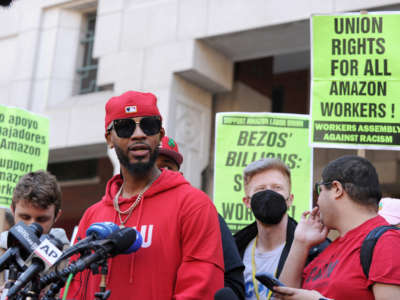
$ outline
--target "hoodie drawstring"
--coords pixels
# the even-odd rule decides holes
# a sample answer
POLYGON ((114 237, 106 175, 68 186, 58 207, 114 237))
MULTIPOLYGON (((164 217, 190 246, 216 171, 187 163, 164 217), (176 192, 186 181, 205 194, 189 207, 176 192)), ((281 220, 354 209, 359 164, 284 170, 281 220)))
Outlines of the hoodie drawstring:
MULTIPOLYGON (((130 269, 129 284, 133 283, 134 275, 134 271, 135 259, 136 255, 134 252, 131 256, 130 265, 130 269)), ((135 227, 138 232, 140 232, 139 230, 139 226, 141 219, 143 211, 144 194, 139 204, 139 212, 137 221, 135 227)), ((109 262, 109 271, 107 275, 106 282, 108 284, 110 280, 110 276, 112 269, 112 263, 113 259, 111 258, 109 262)), ((116 223, 118 222, 118 213, 116 210, 115 213, 113 222, 116 223)))
MULTIPOLYGON (((133 253, 132 257, 131 255, 130 268, 130 272, 129 283, 133 283, 134 274, 134 270, 136 253, 133 253)), ((137 221, 135 227, 138 232, 139 232, 139 225, 141 220, 143 209, 144 196, 143 194, 142 199, 139 205, 139 212, 137 221)))
MULTIPOLYGON (((106 279, 106 284, 108 285, 110 280, 110 276, 112 269, 112 263, 113 259, 111 258, 110 257, 108 267, 108 271, 106 279)), ((118 214, 115 210, 114 220, 113 221, 116 225, 118 215, 116 214, 118 214)))

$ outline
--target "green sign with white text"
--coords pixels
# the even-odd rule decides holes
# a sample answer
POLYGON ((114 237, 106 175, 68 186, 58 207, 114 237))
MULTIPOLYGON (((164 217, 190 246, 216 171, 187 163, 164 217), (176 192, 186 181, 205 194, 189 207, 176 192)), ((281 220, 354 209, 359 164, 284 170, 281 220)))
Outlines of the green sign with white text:
POLYGON ((318 15, 311 16, 312 52, 311 119, 310 134, 312 146, 318 147, 383 149, 400 149, 400 15, 395 13, 370 13, 366 14, 318 15))
POLYGON ((243 170, 250 162, 265 158, 279 158, 291 169, 292 191, 294 198, 293 205, 289 211, 289 215, 298 219, 303 211, 311 209, 311 173, 312 151, 308 144, 309 136, 309 117, 305 115, 265 113, 217 113, 216 119, 215 162, 214 185, 214 203, 218 211, 224 218, 230 229, 235 232, 241 229, 255 220, 251 210, 246 207, 242 200, 245 195, 243 188, 243 170))
POLYGON ((48 135, 49 137, 49 122, 48 118, 34 114, 28 111, 22 109, 0 105, 0 200, 0 207, 6 207, 10 206, 14 189, 21 176, 29 172, 47 168, 49 148, 48 135))

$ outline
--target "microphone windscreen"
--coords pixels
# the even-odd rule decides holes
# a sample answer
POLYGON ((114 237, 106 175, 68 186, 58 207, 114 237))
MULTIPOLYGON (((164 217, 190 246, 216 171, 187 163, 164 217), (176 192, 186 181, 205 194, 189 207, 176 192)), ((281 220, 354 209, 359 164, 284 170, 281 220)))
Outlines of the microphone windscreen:
POLYGON ((237 296, 232 289, 228 287, 225 287, 219 290, 215 293, 214 300, 239 300, 237 296))
POLYGON ((140 232, 135 230, 136 234, 136 239, 132 245, 122 253, 125 254, 129 254, 137 251, 141 248, 143 241, 143 240, 142 236, 140 232))
POLYGON ((94 235, 97 239, 103 239, 110 235, 112 233, 118 230, 119 230, 119 226, 112 222, 97 222, 99 223, 94 223, 88 228, 86 232, 86 236, 94 235))

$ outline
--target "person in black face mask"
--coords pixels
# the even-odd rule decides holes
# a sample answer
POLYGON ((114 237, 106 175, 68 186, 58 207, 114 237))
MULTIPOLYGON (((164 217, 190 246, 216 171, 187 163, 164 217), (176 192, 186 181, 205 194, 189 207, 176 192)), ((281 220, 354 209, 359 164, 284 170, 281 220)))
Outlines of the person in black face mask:
MULTIPOLYGON (((244 204, 252 211, 256 221, 235 234, 235 240, 237 245, 245 267, 244 273, 246 300, 257 300, 272 299, 272 294, 268 289, 255 279, 255 274, 259 272, 267 272, 279 277, 291 246, 293 240, 296 224, 295 220, 288 216, 287 212, 293 202, 294 195, 291 192, 291 181, 289 168, 279 159, 274 159, 268 158, 250 163, 244 170, 243 174, 245 195, 243 199, 244 204)), ((323 248, 327 246, 328 242, 313 248, 310 254, 309 259, 313 258, 321 252, 323 248)))
POLYGON ((286 201, 289 199, 286 199, 280 194, 272 190, 264 190, 256 193, 251 197, 251 208, 255 218, 264 224, 268 225, 273 225, 278 224, 286 213, 288 207, 286 201))

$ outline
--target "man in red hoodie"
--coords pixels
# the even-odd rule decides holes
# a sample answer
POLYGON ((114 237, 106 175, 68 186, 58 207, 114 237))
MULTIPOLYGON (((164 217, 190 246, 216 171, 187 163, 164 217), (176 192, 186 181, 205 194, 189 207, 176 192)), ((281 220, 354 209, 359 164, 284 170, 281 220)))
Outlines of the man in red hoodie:
MULTIPOLYGON (((213 299, 215 292, 224 286, 224 266, 219 225, 215 207, 207 195, 190 185, 180 173, 167 170, 160 171, 155 164, 158 152, 158 146, 164 134, 162 119, 156 104, 157 100, 153 94, 130 91, 111 99, 106 103, 105 134, 108 146, 115 149, 121 168, 121 174, 115 176, 108 182, 105 195, 102 200, 87 209, 80 222, 77 238, 85 238, 86 229, 94 222, 110 221, 124 227, 132 227, 140 231, 143 237, 142 248, 135 253, 116 256, 108 261, 107 289, 111 291, 110 300, 144 299, 148 300, 187 299, 213 299)), ((93 275, 88 271, 76 274, 68 293, 68 299, 94 299, 94 294, 99 291, 100 275, 93 275)))

